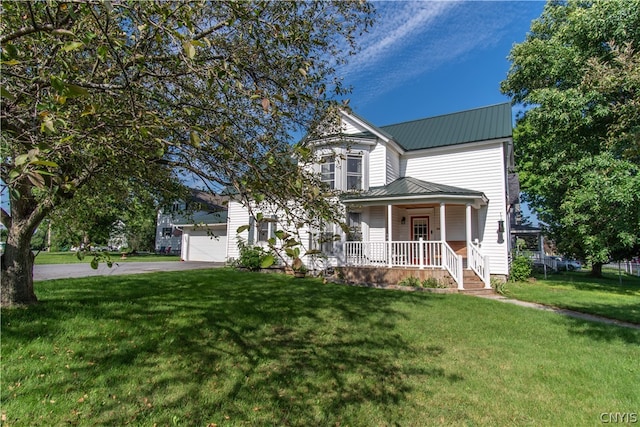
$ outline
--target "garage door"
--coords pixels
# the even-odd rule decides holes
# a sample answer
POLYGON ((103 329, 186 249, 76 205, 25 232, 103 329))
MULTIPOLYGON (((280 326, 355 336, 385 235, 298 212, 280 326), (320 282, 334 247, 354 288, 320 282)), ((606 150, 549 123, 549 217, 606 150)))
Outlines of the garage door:
POLYGON ((184 229, 182 247, 182 259, 186 261, 197 261, 222 262, 226 262, 226 250, 227 240, 226 229, 222 228, 212 229, 213 238, 206 230, 194 230, 184 229))

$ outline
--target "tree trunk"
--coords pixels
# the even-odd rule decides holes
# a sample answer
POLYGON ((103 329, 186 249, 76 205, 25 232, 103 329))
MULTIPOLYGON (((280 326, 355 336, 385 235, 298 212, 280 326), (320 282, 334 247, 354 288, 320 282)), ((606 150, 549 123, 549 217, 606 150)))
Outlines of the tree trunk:
POLYGON ((593 277, 600 278, 602 277, 602 271, 603 263, 593 263, 592 265, 591 274, 589 274, 593 277))
POLYGON ((28 234, 29 227, 21 226, 13 224, 8 231, 7 241, 4 254, 2 255, 0 301, 0 306, 5 307, 33 304, 38 301, 34 292, 33 281, 33 275, 34 257, 30 247, 31 240, 28 234))

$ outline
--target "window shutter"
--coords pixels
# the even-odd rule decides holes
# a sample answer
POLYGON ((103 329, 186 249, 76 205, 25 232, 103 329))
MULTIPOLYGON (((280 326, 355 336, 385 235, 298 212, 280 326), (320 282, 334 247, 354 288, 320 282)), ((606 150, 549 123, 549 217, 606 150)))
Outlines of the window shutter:
POLYGON ((249 223, 248 236, 247 241, 248 245, 253 245, 254 241, 255 227, 255 220, 253 216, 249 216, 249 223))
POLYGON ((271 217, 273 221, 271 222, 270 233, 270 238, 275 238, 275 234, 277 226, 277 217, 276 215, 272 215, 271 217))

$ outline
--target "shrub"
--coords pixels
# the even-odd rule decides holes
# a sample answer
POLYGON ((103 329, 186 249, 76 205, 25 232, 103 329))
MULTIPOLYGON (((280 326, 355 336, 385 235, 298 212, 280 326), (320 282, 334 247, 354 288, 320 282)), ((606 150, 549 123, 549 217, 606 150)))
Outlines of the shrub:
POLYGON ((416 277, 411 276, 405 278, 398 282, 398 286, 402 286, 418 287, 422 285, 421 284, 420 280, 416 277))
POLYGON ((247 269, 251 271, 257 271, 261 269, 265 263, 265 260, 269 257, 273 257, 270 251, 258 246, 253 246, 242 244, 238 246, 240 246, 240 255, 238 261, 238 266, 247 269))
POLYGON ((434 277, 430 277, 422 281, 422 286, 426 288, 438 288, 443 289, 448 287, 445 283, 441 283, 437 278, 434 277))
POLYGON ((500 295, 504 295, 506 294, 506 290, 505 286, 506 284, 504 280, 502 280, 495 278, 491 278, 490 281, 492 287, 495 291, 497 293, 500 295))
POLYGON ((532 264, 530 259, 524 256, 516 256, 513 260, 511 265, 510 276, 510 280, 515 281, 525 281, 531 276, 532 272, 532 264))

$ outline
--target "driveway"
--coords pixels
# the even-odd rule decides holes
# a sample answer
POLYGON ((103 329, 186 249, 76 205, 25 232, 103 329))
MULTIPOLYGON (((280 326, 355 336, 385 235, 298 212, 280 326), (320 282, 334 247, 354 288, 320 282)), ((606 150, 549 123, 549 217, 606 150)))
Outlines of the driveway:
POLYGON ((156 262, 128 262, 114 263, 110 269, 102 262, 96 270, 92 269, 88 263, 68 264, 34 265, 34 281, 44 280, 93 276, 120 275, 147 273, 153 272, 176 271, 199 269, 219 268, 225 265, 221 263, 203 262, 160 261, 156 262))

